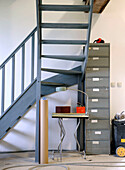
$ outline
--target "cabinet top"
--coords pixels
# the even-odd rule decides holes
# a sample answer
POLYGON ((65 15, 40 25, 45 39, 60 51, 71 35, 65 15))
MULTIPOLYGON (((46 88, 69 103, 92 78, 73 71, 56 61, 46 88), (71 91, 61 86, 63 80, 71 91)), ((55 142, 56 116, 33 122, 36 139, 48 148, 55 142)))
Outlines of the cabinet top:
POLYGON ((92 47, 109 47, 110 45, 110 43, 90 43, 89 46, 92 47))

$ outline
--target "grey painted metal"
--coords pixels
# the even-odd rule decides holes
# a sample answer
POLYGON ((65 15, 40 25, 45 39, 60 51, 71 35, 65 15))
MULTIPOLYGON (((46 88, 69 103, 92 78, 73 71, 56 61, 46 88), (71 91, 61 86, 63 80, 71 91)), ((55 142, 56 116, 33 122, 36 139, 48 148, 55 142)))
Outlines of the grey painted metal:
POLYGON ((12 104, 14 100, 14 96, 15 84, 15 54, 12 58, 12 73, 11 86, 11 104, 12 104))
POLYGON ((99 119, 95 120, 91 119, 92 120, 86 120, 86 129, 94 129, 92 130, 96 129, 94 130, 99 129, 110 129, 110 125, 109 124, 110 120, 97 120, 99 119))
POLYGON ((108 58, 98 57, 90 57, 92 58, 89 57, 88 61, 89 60, 87 64, 87 67, 99 67, 97 68, 101 67, 105 67, 108 68, 109 66, 109 59, 108 58))
POLYGON ((83 62, 85 58, 83 57, 85 56, 81 56, 67 55, 42 55, 41 57, 55 59, 67 60, 74 61, 79 61, 83 62))
POLYGON ((73 75, 71 74, 75 75, 78 75, 83 73, 80 71, 66 70, 53 69, 41 68, 42 71, 50 72, 57 73, 71 75, 69 74, 73 75))
POLYGON ((85 40, 41 40, 41 43, 44 44, 54 44, 61 45, 59 44, 73 45, 84 45, 88 42, 85 40))
POLYGON ((41 81, 42 86, 43 85, 50 86, 65 86, 65 84, 53 82, 49 82, 41 81))
POLYGON ((87 130, 86 136, 86 140, 110 140, 110 130, 87 130))
POLYGON ((15 55, 24 44, 30 39, 32 35, 36 32, 37 28, 34 28, 36 29, 32 29, 34 30, 25 38, 23 42, 21 42, 21 43, 12 53, 0 66, 0 69, 2 69, 5 64, 14 56, 12 55, 15 55))
POLYGON ((41 90, 41 55, 42 49, 41 45, 42 33, 41 33, 42 31, 40 26, 42 19, 41 21, 42 15, 41 17, 42 13, 40 11, 40 4, 42 4, 42 1, 38 0, 36 0, 36 4, 37 20, 37 78, 36 93, 36 137, 35 152, 35 161, 39 163, 40 163, 40 150, 39 137, 40 133, 39 124, 40 106, 41 90))
POLYGON ((96 77, 90 78, 86 78, 86 87, 89 88, 108 88, 109 86, 109 78, 101 78, 94 76, 96 77))
POLYGON ((1 91, 2 89, 1 96, 1 114, 3 114, 4 110, 4 106, 5 92, 5 65, 2 69, 2 86, 1 91))
POLYGON ((90 35, 91 29, 92 19, 93 5, 94 0, 90 0, 90 6, 89 17, 88 21, 89 25, 87 32, 87 45, 86 43, 84 54, 86 59, 82 66, 82 70, 83 74, 82 75, 82 80, 84 77, 84 75, 87 64, 88 58, 89 44, 90 39, 90 35))
POLYGON ((21 68, 22 66, 21 75, 21 92, 25 91, 24 90, 24 82, 25 68, 25 45, 23 45, 22 48, 22 63, 21 68))
POLYGON ((68 24, 70 23, 42 23, 41 26, 43 28, 48 28, 61 29, 88 29, 89 24, 84 24, 72 23, 68 24))
POLYGON ((104 120, 105 119, 109 120, 110 118, 110 113, 109 109, 103 108, 104 109, 96 108, 97 107, 89 109, 89 118, 92 119, 99 119, 97 120, 102 119, 104 120), (94 109, 96 112, 93 112, 94 109))
POLYGON ((33 33, 32 38, 31 51, 31 83, 34 79, 34 62, 35 48, 35 35, 33 33))
POLYGON ((75 11, 73 12, 82 11, 80 12, 84 11, 88 12, 90 10, 90 6, 88 5, 41 5, 40 9, 43 11, 75 11))

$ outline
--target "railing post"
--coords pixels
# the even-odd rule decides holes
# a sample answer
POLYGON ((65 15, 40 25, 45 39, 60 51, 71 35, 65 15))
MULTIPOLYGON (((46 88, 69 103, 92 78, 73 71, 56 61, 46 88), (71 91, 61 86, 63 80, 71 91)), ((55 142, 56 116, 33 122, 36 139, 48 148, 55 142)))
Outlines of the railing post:
POLYGON ((11 88, 11 103, 13 103, 14 99, 14 94, 15 80, 15 55, 13 55, 12 60, 12 75, 11 88))
POLYGON ((1 114, 3 114, 4 110, 4 105, 5 91, 5 64, 2 69, 2 86, 1 90, 2 88, 1 97, 1 114))
POLYGON ((40 130, 39 125, 40 127, 39 121, 41 120, 39 119, 40 113, 40 106, 41 90, 41 50, 42 52, 41 45, 41 37, 42 39, 41 32, 41 26, 40 28, 41 19, 40 4, 42 4, 42 0, 36 0, 36 4, 37 18, 37 45, 38 43, 37 52, 37 78, 36 93, 36 138, 35 153, 35 161, 39 163, 40 163, 40 145, 39 140, 40 140, 39 136, 40 130))
POLYGON ((31 51, 31 83, 34 79, 34 49, 35 47, 34 44, 35 46, 34 41, 34 37, 35 35, 33 33, 32 38, 31 51))
POLYGON ((25 91, 24 90, 24 81, 25 67, 25 43, 22 47, 22 69, 21 82, 21 92, 25 91))

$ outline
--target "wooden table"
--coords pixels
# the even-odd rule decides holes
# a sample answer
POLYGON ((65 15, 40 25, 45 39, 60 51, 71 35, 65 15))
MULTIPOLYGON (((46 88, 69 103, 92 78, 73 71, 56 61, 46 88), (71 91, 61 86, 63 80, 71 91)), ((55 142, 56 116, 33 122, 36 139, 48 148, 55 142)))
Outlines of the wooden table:
MULTIPOLYGON (((52 118, 58 118, 58 122, 60 129, 60 142, 58 146, 58 151, 60 151, 60 160, 62 160, 62 143, 64 139, 66 133, 65 129, 63 125, 63 118, 78 118, 79 120, 76 127, 74 134, 74 137, 78 146, 79 153, 80 151, 80 145, 77 138, 77 130, 80 124, 80 121, 81 117, 83 119, 88 119, 89 117, 90 116, 84 113, 52 113, 52 118)), ((83 152, 84 154, 84 158, 86 157, 85 153, 85 149, 83 152)))

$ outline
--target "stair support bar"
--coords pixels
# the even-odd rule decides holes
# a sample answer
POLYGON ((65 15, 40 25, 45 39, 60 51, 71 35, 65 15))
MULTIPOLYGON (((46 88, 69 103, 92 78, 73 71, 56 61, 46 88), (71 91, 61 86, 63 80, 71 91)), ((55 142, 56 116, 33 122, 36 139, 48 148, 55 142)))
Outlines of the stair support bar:
POLYGON ((33 33, 31 43, 32 43, 31 46, 31 82, 33 82, 34 78, 34 61, 35 47, 35 41, 34 43, 35 39, 35 35, 33 33))
POLYGON ((39 134, 40 132, 39 125, 40 127, 39 123, 40 107, 41 90, 41 53, 42 49, 40 41, 42 37, 41 31, 42 32, 40 25, 41 20, 42 16, 41 17, 42 13, 40 11, 40 3, 42 3, 42 0, 36 0, 37 16, 37 45, 38 43, 37 50, 37 78, 36 93, 36 136, 35 151, 35 161, 39 163, 40 163, 40 141, 39 134))
POLYGON ((23 45, 22 48, 22 69, 21 82, 21 92, 25 91, 24 90, 24 81, 25 67, 25 45, 23 45))
POLYGON ((89 47, 90 36, 91 30, 91 24, 92 26, 91 22, 92 24, 92 19, 93 5, 94 0, 90 0, 90 4, 91 8, 90 6, 89 17, 88 22, 89 24, 87 32, 87 45, 86 43, 84 54, 86 59, 82 66, 82 74, 83 72, 82 76, 82 80, 83 80, 86 67, 88 59, 89 47))
POLYGON ((11 105, 13 103, 14 99, 14 94, 15 80, 15 55, 13 55, 12 60, 12 74, 11 87, 11 105))
POLYGON ((2 86, 1 99, 1 115, 4 111, 4 105, 5 91, 5 65, 2 69, 2 86))

